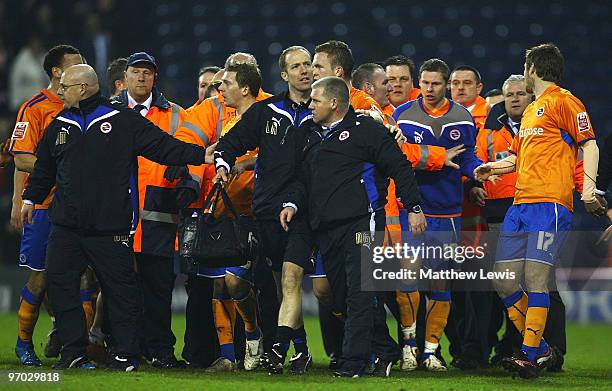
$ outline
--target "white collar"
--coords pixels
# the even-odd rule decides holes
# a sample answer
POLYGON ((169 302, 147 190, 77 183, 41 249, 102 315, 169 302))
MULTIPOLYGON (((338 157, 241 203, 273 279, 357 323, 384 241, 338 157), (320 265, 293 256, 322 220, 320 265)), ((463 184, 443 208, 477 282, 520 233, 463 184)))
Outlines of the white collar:
POLYGON ((324 131, 328 131, 331 130, 339 124, 344 118, 344 117, 339 120, 335 122, 334 122, 328 127, 322 126, 322 128, 324 131))
POLYGON ((513 121, 508 115, 508 123, 510 126, 513 133, 516 134, 517 130, 517 126, 518 128, 520 126, 520 122, 517 122, 513 121))
MULTIPOLYGON (((141 109, 141 115, 146 116, 146 114, 151 107, 152 103, 152 92, 147 99, 141 104, 146 107, 147 112, 144 112, 144 115, 141 109)), ((127 93, 128 101, 128 105, 131 109, 132 108, 140 103, 135 102, 135 99, 131 97, 129 93, 127 93)))

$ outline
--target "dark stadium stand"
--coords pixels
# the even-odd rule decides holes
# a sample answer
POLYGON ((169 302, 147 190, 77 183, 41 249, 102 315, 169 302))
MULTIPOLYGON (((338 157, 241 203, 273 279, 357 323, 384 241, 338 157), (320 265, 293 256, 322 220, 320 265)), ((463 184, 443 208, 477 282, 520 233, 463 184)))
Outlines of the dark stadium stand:
MULTIPOLYGON (((97 15, 103 32, 110 38, 109 59, 144 50, 156 56, 162 73, 162 86, 169 98, 185 106, 191 105, 196 99, 196 74, 202 65, 222 65, 229 52, 247 51, 256 55, 264 77, 264 90, 279 92, 285 83, 280 82, 277 60, 279 52, 288 45, 301 44, 312 50, 316 44, 332 38, 346 41, 352 48, 357 62, 381 61, 388 56, 401 53, 412 57, 417 64, 430 57, 440 57, 453 66, 468 63, 481 71, 486 90, 499 87, 510 73, 523 73, 524 49, 541 42, 555 42, 566 56, 565 86, 584 102, 592 118, 592 123, 600 136, 612 128, 609 94, 612 89, 612 80, 609 76, 612 60, 608 50, 612 31, 612 6, 606 2, 519 1, 488 4, 476 0, 423 2, 317 1, 290 2, 286 1, 228 1, 218 2, 153 0, 149 1, 18 1, 0 2, 0 117, 7 119, 0 134, 5 139, 15 115, 7 106, 7 80, 12 60, 34 32, 43 38, 46 48, 61 42, 71 43, 85 50, 91 41, 85 27, 86 16, 97 15)), ((10 206, 10 179, 4 170, 0 210, 4 227, 10 206)))

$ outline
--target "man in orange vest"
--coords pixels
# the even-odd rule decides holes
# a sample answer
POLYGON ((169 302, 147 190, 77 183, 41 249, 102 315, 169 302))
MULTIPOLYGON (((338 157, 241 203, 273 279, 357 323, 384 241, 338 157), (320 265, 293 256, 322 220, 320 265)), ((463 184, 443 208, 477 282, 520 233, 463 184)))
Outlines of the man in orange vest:
POLYGON ((413 77, 415 69, 415 63, 409 58, 402 55, 396 55, 386 59, 384 63, 385 70, 388 80, 389 94, 388 92, 389 105, 383 107, 383 113, 392 115, 394 110, 401 105, 409 101, 417 99, 421 92, 419 88, 414 87, 413 81, 413 77))
POLYGON ((477 130, 483 129, 487 114, 491 106, 480 96, 483 86, 480 73, 474 68, 467 65, 456 67, 451 74, 450 85, 451 96, 454 101, 459 103, 467 109, 475 120, 477 130))
MULTIPOLYGON (((451 96, 454 101, 459 103, 467 109, 474 119, 477 131, 482 130, 490 107, 486 100, 480 96, 483 86, 480 74, 476 69, 467 65, 456 67, 451 74, 450 85, 451 96)), ((486 224, 478 206, 465 199, 462 212, 462 231, 475 231, 475 234, 463 235, 467 240, 476 243, 478 242, 479 232, 486 230, 486 224)))
MULTIPOLYGON (((474 118, 477 134, 483 129, 485 120, 490 107, 488 103, 480 96, 483 86, 480 73, 474 67, 464 65, 455 68, 451 73, 449 84, 452 100, 460 104, 467 109, 474 118)), ((449 351, 456 361, 461 355, 461 336, 463 327, 457 326, 464 320, 465 304, 465 292, 453 291, 452 312, 445 332, 450 342, 449 351)), ((463 202, 461 218, 462 223, 461 228, 463 241, 473 245, 478 243, 481 232, 486 230, 486 223, 478 206, 470 202, 466 197, 463 202)), ((461 360, 450 364, 462 366, 461 360)))
MULTIPOLYGON (((175 277, 173 265, 178 218, 178 211, 188 206, 198 198, 205 166, 167 167, 153 162, 143 157, 138 157, 138 168, 137 179, 139 220, 135 231, 133 244, 138 272, 141 279, 144 299, 144 320, 143 324, 144 354, 150 358, 153 366, 161 369, 183 367, 185 363, 176 359, 174 353, 175 337, 171 329, 171 300, 175 277)), ((167 100, 156 87, 158 75, 158 67, 154 57, 144 52, 137 52, 128 57, 126 73, 127 89, 118 96, 118 101, 131 108, 177 139, 205 147, 209 142, 208 137, 196 126, 188 121, 188 113, 178 105, 167 100)))
POLYGON ((197 103, 201 102, 205 99, 211 97, 211 89, 209 88, 215 78, 215 75, 222 69, 216 66, 208 66, 200 68, 198 79, 198 99, 197 103))

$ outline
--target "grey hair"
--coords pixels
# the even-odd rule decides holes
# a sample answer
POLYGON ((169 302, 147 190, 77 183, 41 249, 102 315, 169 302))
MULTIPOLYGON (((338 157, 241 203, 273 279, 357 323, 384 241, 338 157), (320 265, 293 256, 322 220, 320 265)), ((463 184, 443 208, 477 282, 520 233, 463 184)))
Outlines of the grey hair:
POLYGON ((323 95, 330 99, 337 99, 339 107, 345 110, 349 107, 349 89, 346 83, 343 79, 333 76, 329 76, 318 80, 312 85, 312 89, 319 88, 323 88, 323 95))
POLYGON ((504 82, 502 86, 502 90, 505 94, 505 91, 509 83, 514 82, 523 82, 526 80, 525 79, 524 75, 516 74, 511 74, 504 82))

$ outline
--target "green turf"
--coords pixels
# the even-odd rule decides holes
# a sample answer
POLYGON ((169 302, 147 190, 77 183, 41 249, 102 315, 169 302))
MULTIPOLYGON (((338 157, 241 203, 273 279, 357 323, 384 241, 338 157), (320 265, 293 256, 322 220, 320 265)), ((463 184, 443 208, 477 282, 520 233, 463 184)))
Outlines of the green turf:
MULTIPOLYGON (((393 370, 390 378, 334 379, 325 368, 326 361, 317 320, 309 317, 306 321, 310 348, 315 360, 315 367, 307 375, 300 377, 285 375, 272 377, 263 372, 222 374, 213 375, 205 374, 200 370, 160 371, 145 365, 137 373, 120 373, 103 370, 88 371, 76 370, 64 371, 62 381, 55 384, 21 384, 14 388, 37 388, 83 390, 123 390, 127 389, 166 390, 213 390, 242 391, 277 390, 318 390, 324 387, 335 390, 461 390, 524 390, 571 389, 588 390, 593 389, 612 390, 612 327, 608 325, 568 325, 568 352, 564 373, 544 374, 540 378, 533 380, 512 379, 508 374, 500 369, 472 372, 465 372, 452 368, 445 374, 433 374, 420 371, 409 373, 393 370)), ((17 323, 15 315, 0 315, 0 373, 6 376, 5 370, 22 370, 14 353, 17 323)), ((42 357, 42 346, 51 321, 46 315, 41 315, 35 334, 36 351, 42 357)), ((184 316, 174 316, 173 328, 178 339, 176 351, 179 356, 183 344, 184 316)), ((52 361, 43 359, 44 365, 40 370, 49 370, 52 361)), ((13 386, 0 379, 0 390, 13 386)))

